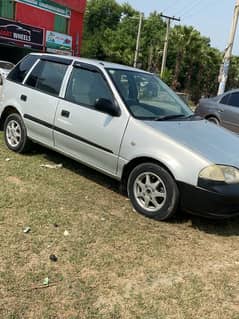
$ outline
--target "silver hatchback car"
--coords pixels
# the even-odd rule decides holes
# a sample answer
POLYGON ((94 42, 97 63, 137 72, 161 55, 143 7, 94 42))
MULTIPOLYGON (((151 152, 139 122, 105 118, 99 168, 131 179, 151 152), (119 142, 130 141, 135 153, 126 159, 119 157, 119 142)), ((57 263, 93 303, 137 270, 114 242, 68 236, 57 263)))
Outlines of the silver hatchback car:
POLYGON ((4 131, 5 142, 8 148, 19 153, 27 151, 32 140, 68 156, 118 180, 122 183, 135 209, 146 216, 164 220, 176 213, 179 208, 192 213, 213 217, 227 217, 239 214, 239 138, 232 133, 194 115, 185 103, 155 75, 144 71, 121 65, 79 58, 42 54, 29 54, 9 74, 3 88, 3 99, 0 106, 0 116, 4 131))

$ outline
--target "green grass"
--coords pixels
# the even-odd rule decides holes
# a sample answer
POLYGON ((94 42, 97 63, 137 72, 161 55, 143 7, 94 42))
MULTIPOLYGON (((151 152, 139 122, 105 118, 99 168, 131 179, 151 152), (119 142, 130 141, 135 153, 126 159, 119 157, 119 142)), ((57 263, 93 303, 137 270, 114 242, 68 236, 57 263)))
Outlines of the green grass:
POLYGON ((239 218, 225 221, 212 221, 186 215, 170 222, 159 222, 148 219, 134 212, 128 200, 118 192, 118 183, 86 167, 46 149, 39 147, 29 154, 21 155, 11 152, 2 144, 2 133, 0 139, 0 286, 0 318, 9 319, 29 318, 42 319, 120 319, 136 318, 151 319, 171 318, 180 319, 204 318, 217 319, 239 319, 239 257, 238 253, 239 239, 239 218), (49 169, 40 167, 40 164, 63 163, 63 169, 49 169), (48 277, 53 285, 46 288, 41 288, 44 277, 48 277), (52 262, 48 257, 54 253, 58 258, 57 262, 52 262), (31 227, 31 232, 27 234, 22 232, 25 226, 31 227), (64 236, 65 229, 69 232, 69 236, 64 236))

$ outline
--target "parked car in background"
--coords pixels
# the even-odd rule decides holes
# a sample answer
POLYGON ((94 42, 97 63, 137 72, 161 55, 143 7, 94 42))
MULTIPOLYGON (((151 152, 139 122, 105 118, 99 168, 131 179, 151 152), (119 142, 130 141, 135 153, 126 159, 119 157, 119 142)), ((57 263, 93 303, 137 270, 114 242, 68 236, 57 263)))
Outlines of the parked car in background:
POLYGON ((175 92, 188 106, 189 102, 189 95, 185 93, 181 92, 175 92))
POLYGON ((3 86, 3 99, 0 103, 0 118, 4 131, 5 143, 10 150, 21 153, 26 152, 33 141, 66 155, 120 181, 127 193, 135 209, 146 216, 164 220, 176 213, 179 208, 189 212, 212 217, 227 217, 239 214, 239 138, 234 134, 196 116, 180 98, 155 75, 132 67, 105 62, 72 57, 64 57, 46 54, 29 54, 9 74, 3 86))
POLYGON ((4 77, 5 79, 9 73, 14 66, 14 64, 10 62, 6 61, 1 61, 0 59, 0 85, 2 85, 4 77))
POLYGON ((212 122, 218 125, 220 125, 234 132, 239 133, 239 89, 235 89, 224 93, 224 94, 215 97, 209 98, 204 98, 199 101, 199 105, 196 110, 195 113, 212 122))

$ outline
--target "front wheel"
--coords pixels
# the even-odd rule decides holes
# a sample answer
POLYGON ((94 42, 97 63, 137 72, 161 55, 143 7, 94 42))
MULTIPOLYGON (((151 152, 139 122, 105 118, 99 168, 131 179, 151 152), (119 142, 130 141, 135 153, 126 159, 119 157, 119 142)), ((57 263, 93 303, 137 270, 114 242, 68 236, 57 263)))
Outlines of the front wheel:
POLYGON ((172 217, 175 213, 177 209, 179 196, 179 192, 176 183, 173 178, 165 169, 158 165, 153 163, 145 163, 141 164, 134 168, 129 177, 128 182, 128 195, 135 209, 140 213, 148 217, 154 218, 160 220, 164 220, 172 217))
POLYGON ((4 136, 5 142, 8 148, 13 151, 20 153, 24 153, 25 152, 29 149, 30 143, 29 138, 28 140, 26 128, 22 119, 20 115, 16 113, 12 114, 10 114, 6 119, 4 125, 4 136))
POLYGON ((220 124, 219 120, 214 116, 211 116, 207 118, 208 121, 219 126, 220 124))

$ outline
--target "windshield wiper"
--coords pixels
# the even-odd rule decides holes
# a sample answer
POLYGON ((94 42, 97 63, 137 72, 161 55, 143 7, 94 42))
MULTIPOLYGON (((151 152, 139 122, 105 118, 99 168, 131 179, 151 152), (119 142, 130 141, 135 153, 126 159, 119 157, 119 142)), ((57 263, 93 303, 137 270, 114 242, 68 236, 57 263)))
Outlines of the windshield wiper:
POLYGON ((153 118, 154 121, 163 121, 172 119, 181 118, 186 118, 186 115, 184 114, 176 114, 172 115, 167 115, 153 118))

